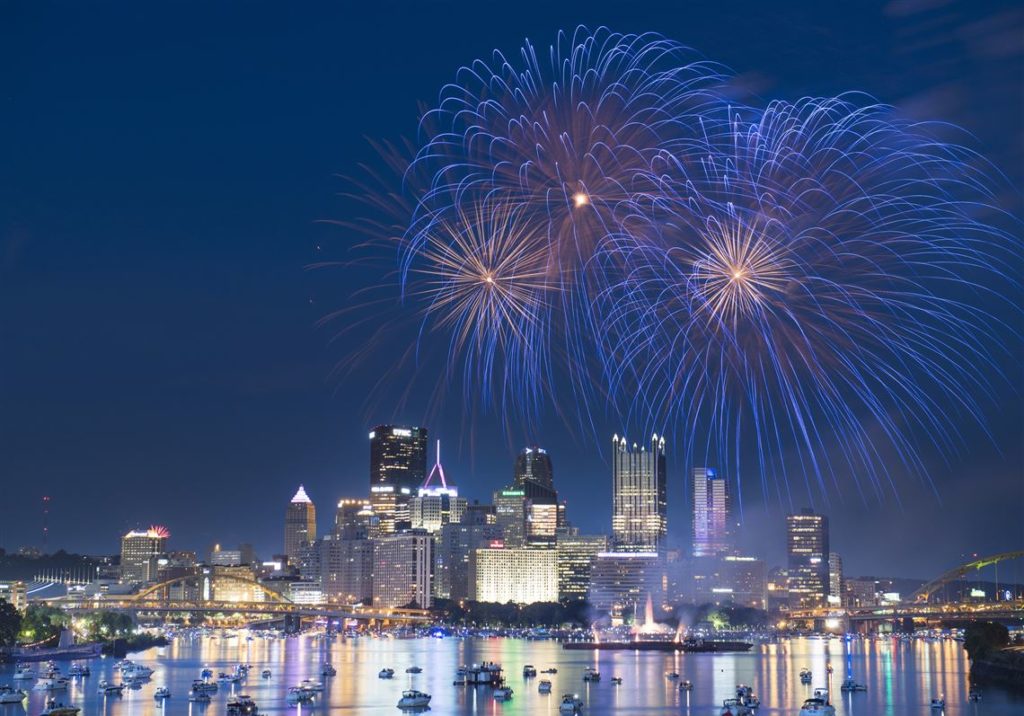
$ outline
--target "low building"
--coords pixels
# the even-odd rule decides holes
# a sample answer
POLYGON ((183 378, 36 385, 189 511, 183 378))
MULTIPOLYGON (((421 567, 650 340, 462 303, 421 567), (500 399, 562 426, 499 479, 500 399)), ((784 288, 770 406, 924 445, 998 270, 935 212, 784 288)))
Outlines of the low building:
POLYGON ((540 602, 558 602, 558 590, 557 551, 549 549, 507 548, 494 549, 484 548, 475 551, 472 563, 474 593, 472 599, 482 602, 529 604, 540 602))
POLYGON ((23 611, 28 607, 27 590, 25 582, 21 581, 0 581, 0 599, 12 604, 17 611, 23 611))

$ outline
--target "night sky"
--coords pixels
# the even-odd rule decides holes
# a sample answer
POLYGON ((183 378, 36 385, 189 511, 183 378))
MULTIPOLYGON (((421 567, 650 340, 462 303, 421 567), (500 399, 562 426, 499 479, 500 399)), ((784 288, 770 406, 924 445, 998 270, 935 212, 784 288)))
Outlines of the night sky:
MULTIPOLYGON (((377 358, 352 373, 331 373, 365 335, 315 327, 319 318, 345 305, 349 291, 377 281, 371 272, 308 271, 311 262, 343 256, 354 238, 338 224, 361 211, 344 193, 360 164, 375 159, 367 140, 414 137, 419 103, 432 101, 459 66, 498 48, 514 54, 525 36, 545 47, 560 29, 604 25, 621 32, 657 31, 729 66, 750 92, 787 99, 861 89, 911 116, 956 122, 978 138, 975 146, 1007 175, 1003 207, 1019 217, 1024 161, 1024 9, 1015 3, 896 0, 889 3, 589 2, 260 3, 0 3, 0 473, 0 547, 41 544, 40 497, 52 495, 50 548, 112 554, 124 530, 157 522, 171 529, 173 549, 251 541, 265 556, 280 549, 284 506, 301 481, 319 508, 321 530, 328 528, 337 498, 368 493, 368 428, 379 421, 423 423, 445 443, 445 470, 468 497, 484 500, 511 479, 514 451, 528 439, 546 445, 554 458, 556 486, 569 502, 569 518, 587 532, 610 530, 610 470, 605 460, 612 432, 638 432, 609 418, 599 445, 551 417, 527 431, 504 426, 495 414, 464 415, 459 394, 428 415, 429 382, 415 382, 403 407, 392 399, 411 377, 393 374, 389 391, 371 391, 383 365, 406 348, 409 336, 372 347, 377 358)), ((843 555, 847 573, 933 576, 969 552, 992 553, 1024 546, 1020 340, 1009 335, 995 402, 986 403, 990 435, 964 424, 964 448, 953 456, 928 455, 935 491, 895 472, 901 501, 862 499, 852 485, 813 502, 832 518, 832 547, 843 555)), ((811 500, 796 485, 793 505, 765 499, 753 479, 744 488, 744 542, 777 565, 784 553, 782 514, 811 500)), ((688 533, 682 464, 670 460, 670 533, 684 546, 688 533)), ((1022 330, 1019 316, 1002 316, 1022 330)))

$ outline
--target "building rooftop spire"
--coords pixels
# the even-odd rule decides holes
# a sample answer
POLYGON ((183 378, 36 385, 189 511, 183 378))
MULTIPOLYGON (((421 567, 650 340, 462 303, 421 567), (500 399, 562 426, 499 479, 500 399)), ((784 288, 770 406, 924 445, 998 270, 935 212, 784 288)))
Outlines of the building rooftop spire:
POLYGON ((299 488, 291 500, 292 503, 313 503, 309 497, 305 491, 304 486, 300 484, 299 488))

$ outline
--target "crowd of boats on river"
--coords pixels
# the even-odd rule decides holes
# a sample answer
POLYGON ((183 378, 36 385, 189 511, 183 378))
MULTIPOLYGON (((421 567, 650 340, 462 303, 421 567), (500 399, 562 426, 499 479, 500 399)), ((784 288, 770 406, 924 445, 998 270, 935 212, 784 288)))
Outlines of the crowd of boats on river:
MULTIPOLYGON (((140 690, 152 687, 152 697, 162 706, 171 699, 182 699, 198 706, 210 703, 222 689, 229 693, 223 710, 230 716, 259 715, 259 706, 252 697, 240 692, 252 677, 270 681, 275 676, 270 668, 253 673, 252 664, 236 663, 219 668, 205 667, 197 673, 187 693, 173 695, 168 687, 154 684, 154 669, 126 658, 113 666, 120 680, 98 680, 95 690, 105 698, 119 698, 127 689, 140 690)), ((12 684, 0 684, 0 716, 4 705, 25 703, 29 691, 45 692, 46 700, 40 716, 77 716, 82 709, 61 699, 74 679, 85 685, 92 674, 87 661, 72 661, 65 674, 56 662, 17 663, 12 684)), ((458 667, 453 677, 454 686, 485 690, 495 702, 507 702, 515 698, 515 688, 534 688, 541 694, 552 694, 552 680, 546 677, 559 671, 554 667, 539 669, 532 664, 514 665, 513 669, 521 670, 522 680, 514 689, 505 674, 508 667, 490 661, 458 667)), ((581 639, 594 637, 591 632, 553 634, 534 630, 456 630, 432 628, 375 632, 351 632, 342 634, 343 638, 365 638, 496 637, 581 639)), ((800 671, 800 682, 809 687, 808 695, 797 716, 836 716, 833 695, 834 668, 828 663, 824 673, 816 674, 808 667, 800 671)), ((337 669, 328 662, 323 662, 317 675, 290 686, 284 698, 288 706, 314 705, 324 690, 324 682, 337 676, 337 669)), ((737 683, 735 693, 723 701, 720 716, 755 716, 762 702, 752 686, 737 683)), ((432 695, 410 687, 402 691, 395 706, 404 712, 429 711, 432 695)), ((603 675, 594 666, 586 666, 578 676, 581 682, 595 684, 606 678, 613 688, 623 683, 623 677, 616 674, 603 675)), ((582 714, 586 705, 577 693, 562 693, 557 711, 562 714, 582 714)), ((238 633, 206 629, 184 629, 168 632, 170 638, 187 635, 211 638, 238 638, 238 633)), ((847 635, 845 639, 960 639, 959 634, 946 634, 870 636, 847 635)), ((839 682, 838 691, 853 696, 868 689, 849 673, 839 682)), ((669 671, 664 677, 682 692, 691 692, 695 685, 683 674, 669 671)), ((269 630, 246 635, 246 639, 283 639, 292 636, 269 630)), ((942 714, 947 704, 943 695, 937 693, 930 701, 931 714, 942 714)), ((388 682, 397 675, 389 665, 382 665, 377 677, 388 682)), ((981 691, 971 687, 967 700, 974 702, 982 700, 981 691)), ((415 664, 404 670, 410 678, 423 672, 423 668, 415 664)), ((747 634, 752 640, 775 641, 781 637, 747 634)), ((330 632, 317 634, 316 639, 334 640, 338 635, 330 632)))

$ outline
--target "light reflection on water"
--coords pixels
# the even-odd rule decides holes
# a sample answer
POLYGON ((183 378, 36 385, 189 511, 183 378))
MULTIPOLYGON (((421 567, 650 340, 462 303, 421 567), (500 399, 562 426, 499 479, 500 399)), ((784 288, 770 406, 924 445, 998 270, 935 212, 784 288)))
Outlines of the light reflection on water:
MULTIPOLYGON (((947 700, 946 716, 1006 716, 1024 713, 1024 701, 996 689, 985 689, 982 704, 967 704, 967 661, 961 644, 953 641, 843 640, 796 639, 761 645, 746 654, 699 654, 563 651, 559 643, 502 639, 385 639, 327 640, 308 636, 278 640, 246 639, 244 635, 230 638, 178 638, 168 647, 135 654, 132 659, 156 669, 153 679, 139 690, 126 690, 123 697, 103 697, 95 692, 100 679, 118 680, 113 659, 93 660, 91 678, 75 680, 70 691, 57 698, 84 708, 81 715, 142 716, 221 716, 229 693, 247 693, 255 699, 262 713, 324 714, 398 714, 396 704, 402 690, 411 686, 433 694, 432 714, 557 714, 561 693, 574 692, 584 698, 586 714, 686 714, 692 716, 717 716, 723 699, 732 696, 738 683, 751 685, 764 704, 758 715, 795 714, 814 688, 827 685, 826 665, 833 665, 833 701, 840 716, 938 714, 928 708, 931 697, 943 694, 947 700), (456 687, 452 683, 457 666, 490 660, 502 663, 515 694, 511 702, 494 702, 489 689, 456 687), (229 673, 237 663, 253 664, 249 679, 237 688, 222 686, 209 705, 187 703, 188 688, 204 666, 229 673), (283 699, 288 688, 307 678, 324 681, 325 691, 313 706, 289 707, 283 699), (841 694, 838 688, 849 668, 868 693, 841 694), (529 662, 539 670, 556 666, 558 673, 527 680, 521 677, 522 667, 529 662), (163 708, 151 696, 159 685, 169 685, 173 697, 163 708), (694 683, 692 692, 683 692, 665 674, 674 671, 694 683), (584 667, 595 666, 603 675, 599 683, 582 682, 584 667), (320 665, 330 660, 339 674, 321 680, 320 665), (799 671, 807 666, 815 674, 812 685, 799 684, 799 671), (541 677, 554 682, 550 696, 536 692, 541 677), (394 680, 378 680, 377 671, 386 666, 396 670, 394 680), (407 675, 404 670, 413 664, 423 667, 422 675, 407 675), (612 675, 624 678, 621 687, 611 684, 612 675), (260 671, 270 668, 272 679, 261 679, 260 671)), ((34 716, 43 709, 44 693, 32 691, 27 702, 27 713, 34 716)), ((0 707, 0 716, 26 714, 25 705, 0 707)), ((1 665, 0 684, 12 683, 13 665, 1 665)))

